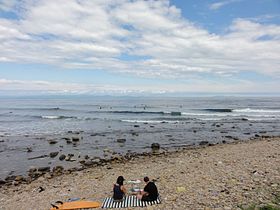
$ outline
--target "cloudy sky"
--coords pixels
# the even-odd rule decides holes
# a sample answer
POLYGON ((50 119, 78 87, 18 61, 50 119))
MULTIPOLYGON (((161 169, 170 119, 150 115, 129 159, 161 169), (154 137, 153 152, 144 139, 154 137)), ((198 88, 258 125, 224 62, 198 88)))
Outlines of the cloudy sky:
POLYGON ((169 0, 55 0, 0 0, 0 93, 34 93, 119 94, 180 93, 196 92, 225 93, 280 93, 280 0, 169 0))

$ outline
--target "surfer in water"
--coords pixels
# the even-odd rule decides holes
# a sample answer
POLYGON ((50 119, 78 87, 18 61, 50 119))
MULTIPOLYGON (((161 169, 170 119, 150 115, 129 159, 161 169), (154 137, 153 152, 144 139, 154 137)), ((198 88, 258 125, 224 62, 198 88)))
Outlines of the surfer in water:
POLYGON ((123 182, 125 180, 123 176, 119 176, 117 179, 117 181, 115 185, 114 183, 113 190, 113 199, 116 200, 122 200, 124 197, 126 192, 126 188, 124 187, 123 182))

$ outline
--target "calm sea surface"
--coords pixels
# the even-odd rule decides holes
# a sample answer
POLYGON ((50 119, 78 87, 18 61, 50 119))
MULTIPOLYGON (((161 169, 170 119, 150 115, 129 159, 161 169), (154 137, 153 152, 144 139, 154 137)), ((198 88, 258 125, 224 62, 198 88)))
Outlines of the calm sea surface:
POLYGON ((263 135, 280 136, 280 97, 274 97, 189 97, 185 98, 117 97, 82 97, 58 97, 0 98, 0 179, 10 175, 23 174, 31 167, 63 165, 69 167, 75 166, 86 155, 100 157, 106 157, 103 151, 109 149, 122 154, 129 152, 139 152, 150 151, 150 143, 159 143, 163 149, 173 149, 178 147, 197 144, 204 139, 212 143, 219 143, 223 141, 234 141, 234 139, 247 139, 263 135), (58 159, 59 155, 73 153, 76 161, 69 163, 58 159), (36 156, 45 155, 58 150, 59 154, 56 158, 47 158, 31 159, 36 156), (71 138, 76 136, 81 140, 75 144, 67 144, 64 138, 71 138), (125 143, 118 143, 119 138, 125 139, 125 143), (49 140, 58 141, 53 145, 49 144, 49 140))

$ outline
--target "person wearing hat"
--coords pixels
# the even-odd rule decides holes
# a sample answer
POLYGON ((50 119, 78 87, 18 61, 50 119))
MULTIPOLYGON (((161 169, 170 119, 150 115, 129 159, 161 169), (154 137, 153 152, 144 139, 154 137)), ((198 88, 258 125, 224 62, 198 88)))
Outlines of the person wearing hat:
POLYGON ((126 188, 123 185, 123 181, 125 180, 123 176, 119 176, 117 179, 117 181, 115 185, 114 183, 113 190, 113 199, 116 200, 122 200, 124 197, 126 192, 126 188))
POLYGON ((141 191, 140 194, 137 195, 137 198, 143 201, 153 201, 157 200, 158 196, 158 190, 155 184, 154 183, 154 182, 149 181, 149 178, 148 177, 144 177, 144 181, 146 184, 145 188, 144 186, 144 191, 141 191))

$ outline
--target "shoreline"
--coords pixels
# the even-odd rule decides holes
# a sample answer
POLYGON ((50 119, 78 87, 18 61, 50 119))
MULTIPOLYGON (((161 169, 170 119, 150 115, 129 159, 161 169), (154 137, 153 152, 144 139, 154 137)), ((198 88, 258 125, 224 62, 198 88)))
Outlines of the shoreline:
POLYGON ((132 157, 130 160, 110 162, 103 165, 79 171, 68 172, 59 176, 51 177, 47 174, 42 176, 28 184, 23 184, 16 186, 2 186, 0 189, 0 209, 49 209, 50 203, 60 200, 65 201, 70 198, 83 198, 91 200, 97 200, 101 202, 106 197, 111 196, 111 187, 118 175, 122 175, 127 179, 141 179, 145 176, 155 179, 163 202, 159 205, 150 208, 155 209, 238 209, 237 205, 247 205, 251 203, 266 203, 273 199, 274 194, 280 193, 280 137, 243 141, 239 141, 226 144, 219 144, 212 146, 192 148, 185 148, 180 151, 170 152, 158 155, 138 156, 132 157))

